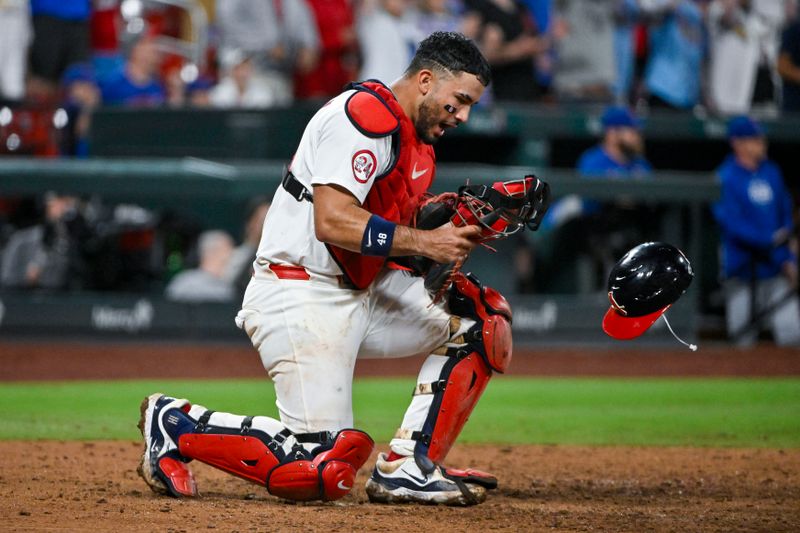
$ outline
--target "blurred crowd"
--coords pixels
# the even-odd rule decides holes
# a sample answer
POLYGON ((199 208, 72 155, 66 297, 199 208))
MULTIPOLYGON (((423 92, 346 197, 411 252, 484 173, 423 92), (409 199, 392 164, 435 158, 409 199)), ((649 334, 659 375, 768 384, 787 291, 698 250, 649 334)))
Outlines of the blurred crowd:
POLYGON ((308 100, 323 101, 337 94, 348 81, 374 78, 389 83, 401 75, 420 40, 435 30, 458 30, 474 39, 490 62, 494 81, 480 103, 489 107, 495 102, 621 104, 643 111, 651 108, 727 116, 751 112, 766 118, 800 110, 800 25, 797 0, 3 0, 0 4, 0 127, 5 133, 0 153, 87 155, 91 115, 98 106, 195 108, 271 108, 308 100), (11 115, 4 103, 20 103, 11 115), (47 112, 25 111, 38 106, 47 112))
POLYGON ((98 105, 157 106, 267 107, 288 105, 297 100, 330 98, 350 80, 376 78, 388 83, 400 76, 419 41, 434 30, 458 30, 477 41, 492 66, 494 81, 486 101, 541 102, 601 102, 684 110, 700 107, 721 114, 800 109, 800 30, 797 20, 797 0, 187 0, 164 2, 153 0, 5 0, 0 3, 0 96, 5 100, 63 101, 75 109, 90 109, 98 105))
POLYGON ((0 199, 0 290, 23 291, 104 291, 163 292, 168 299, 185 302, 234 302, 241 299, 252 272, 252 264, 261 235, 261 229, 270 205, 267 197, 254 197, 244 207, 244 216, 238 238, 221 229, 206 229, 204 224, 181 212, 171 209, 155 211, 131 204, 109 205, 97 197, 84 197, 57 191, 49 191, 35 198, 0 199))

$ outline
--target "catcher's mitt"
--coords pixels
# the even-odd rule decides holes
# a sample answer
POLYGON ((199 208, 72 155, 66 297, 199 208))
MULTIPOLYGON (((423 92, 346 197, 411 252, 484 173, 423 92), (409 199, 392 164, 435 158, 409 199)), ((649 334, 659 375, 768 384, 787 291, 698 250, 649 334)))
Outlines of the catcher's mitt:
MULTIPOLYGON (((428 198, 420 205, 413 222, 414 226, 421 229, 432 229, 449 222, 457 226, 477 225, 482 229, 481 242, 508 237, 526 228, 536 231, 549 206, 550 198, 550 185, 533 175, 528 175, 521 179, 495 182, 491 185, 467 185, 460 187, 458 193, 446 193, 428 198)), ((447 288, 452 274, 460 269, 463 261, 441 265, 423 256, 413 256, 403 262, 417 274, 426 276, 425 286, 439 297, 447 288)))

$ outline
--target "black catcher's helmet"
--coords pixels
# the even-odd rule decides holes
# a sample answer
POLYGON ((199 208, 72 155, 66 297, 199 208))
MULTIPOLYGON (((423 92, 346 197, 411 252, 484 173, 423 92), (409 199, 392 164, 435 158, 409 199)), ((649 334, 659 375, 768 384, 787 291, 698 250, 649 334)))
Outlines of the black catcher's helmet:
POLYGON ((626 253, 614 267, 609 275, 608 286, 608 294, 611 305, 603 320, 603 329, 608 335, 617 339, 632 339, 642 334, 686 291, 692 280, 694 274, 687 258, 678 248, 664 242, 649 242, 638 245, 626 253))

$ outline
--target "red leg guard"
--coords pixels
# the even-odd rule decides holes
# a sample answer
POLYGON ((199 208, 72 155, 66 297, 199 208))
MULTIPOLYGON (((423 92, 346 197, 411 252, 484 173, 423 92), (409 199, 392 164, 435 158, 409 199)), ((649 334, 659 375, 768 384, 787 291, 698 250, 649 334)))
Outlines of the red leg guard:
POLYGON ((423 428, 423 433, 431 435, 427 455, 435 463, 442 462, 466 423, 470 415, 487 385, 492 373, 478 353, 473 353, 462 359, 448 361, 441 374, 447 374, 444 392, 435 395, 431 410, 423 428))
MULTIPOLYGON (((450 357, 443 365, 437 382, 418 385, 416 394, 432 394, 433 398, 421 430, 412 432, 410 437, 417 440, 415 455, 426 457, 436 464, 442 462, 464 426, 488 383, 493 371, 505 372, 512 357, 511 311, 507 302, 497 291, 481 285, 479 281, 469 274, 457 273, 454 277, 448 302, 450 312, 458 316, 470 318, 476 322, 469 330, 451 340, 444 350, 434 353, 450 357)), ((454 477, 468 477, 469 473, 461 475, 454 477)))
MULTIPOLYGON (((492 372, 480 354, 474 352, 464 358, 447 360, 441 372, 439 384, 421 431, 412 433, 411 437, 417 440, 414 452, 417 463, 423 471, 433 471, 435 464, 441 464, 467 421, 490 379, 492 372)), ((489 473, 473 469, 455 469, 442 467, 444 476, 458 482, 478 484, 488 489, 496 489, 498 479, 489 473)))
POLYGON ((163 481, 178 493, 184 496, 197 496, 198 492, 195 480, 192 473, 185 463, 173 457, 166 455, 159 460, 158 465, 165 478, 163 481))
POLYGON ((179 441, 179 451, 184 457, 195 459, 257 484, 265 485, 268 474, 280 461, 260 438, 240 435, 201 433, 188 433, 180 436, 179 441))
POLYGON ((311 459, 288 460, 282 463, 260 437, 235 434, 187 433, 179 437, 179 452, 186 458, 196 459, 247 480, 267 487, 268 491, 275 496, 298 501, 317 500, 336 500, 346 495, 352 489, 357 470, 368 460, 374 446, 372 439, 364 432, 350 429, 340 431, 329 449, 319 452, 311 459))

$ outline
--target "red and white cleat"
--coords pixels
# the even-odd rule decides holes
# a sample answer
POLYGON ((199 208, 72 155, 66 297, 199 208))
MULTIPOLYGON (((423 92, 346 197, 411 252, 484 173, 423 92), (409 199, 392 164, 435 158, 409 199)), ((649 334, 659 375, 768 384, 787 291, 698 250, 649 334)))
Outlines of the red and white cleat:
POLYGON ((140 410, 141 415, 138 425, 144 440, 144 448, 141 462, 137 470, 139 474, 153 491, 160 494, 166 494, 176 497, 193 497, 198 495, 197 487, 192 472, 185 463, 189 461, 180 455, 177 444, 178 436, 193 429, 196 424, 184 411, 189 405, 188 400, 176 399, 156 393, 144 398, 140 410))

